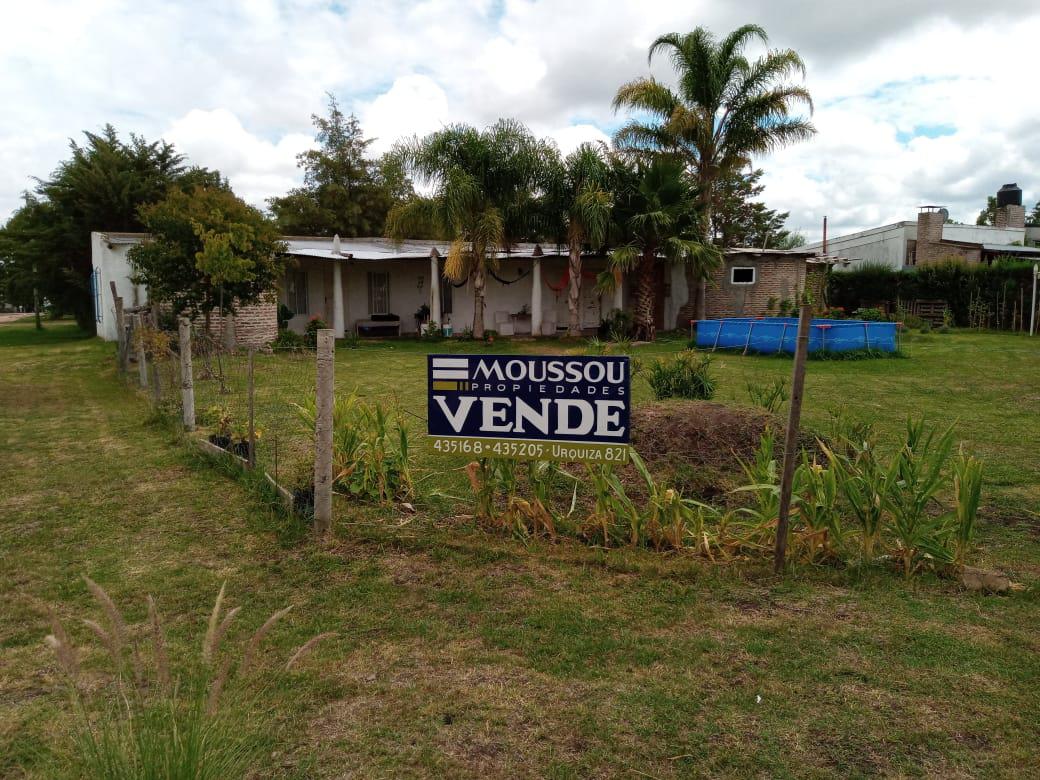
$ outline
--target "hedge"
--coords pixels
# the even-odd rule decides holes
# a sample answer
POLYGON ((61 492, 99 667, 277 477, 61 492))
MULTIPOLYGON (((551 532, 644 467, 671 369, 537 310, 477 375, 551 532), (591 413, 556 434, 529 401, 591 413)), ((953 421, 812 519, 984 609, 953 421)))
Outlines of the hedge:
MULTIPOLYGON (((828 284, 828 303, 834 307, 841 307, 850 312, 862 307, 886 303, 893 311, 899 304, 908 309, 914 300, 945 300, 957 325, 1011 328, 1013 312, 1020 311, 1023 303, 1027 313, 1032 293, 1033 262, 1007 258, 996 260, 992 265, 968 264, 953 261, 903 270, 897 270, 878 264, 864 264, 853 270, 831 272, 828 284)), ((1023 319, 1028 327, 1028 313, 1023 319)))

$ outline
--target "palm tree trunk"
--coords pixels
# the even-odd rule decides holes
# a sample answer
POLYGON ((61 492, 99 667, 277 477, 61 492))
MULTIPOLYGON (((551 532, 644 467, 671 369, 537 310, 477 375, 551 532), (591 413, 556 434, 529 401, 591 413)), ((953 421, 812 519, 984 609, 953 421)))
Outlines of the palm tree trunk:
POLYGON ((569 264, 568 268, 569 276, 568 302, 569 316, 568 336, 578 337, 582 334, 580 304, 581 286, 582 282, 581 275, 582 269, 581 246, 578 242, 571 242, 569 250, 569 264))
POLYGON ((654 308, 656 273, 656 252, 654 248, 649 247, 644 250, 638 271, 637 284, 634 312, 634 340, 641 341, 653 341, 655 337, 655 329, 654 308))
MULTIPOLYGON (((705 313, 707 280, 703 278, 702 269, 691 263, 687 263, 684 270, 687 290, 687 297, 686 301, 677 313, 676 324, 677 329, 685 330, 689 326, 690 320, 703 319, 705 313)), ((701 204, 701 241, 705 244, 712 244, 711 227, 712 205, 712 191, 711 182, 702 179, 699 183, 699 197, 701 204)))
POLYGON ((474 292, 474 306, 472 330, 474 339, 483 339, 485 334, 484 312, 485 304, 486 270, 483 257, 476 257, 472 276, 474 292))

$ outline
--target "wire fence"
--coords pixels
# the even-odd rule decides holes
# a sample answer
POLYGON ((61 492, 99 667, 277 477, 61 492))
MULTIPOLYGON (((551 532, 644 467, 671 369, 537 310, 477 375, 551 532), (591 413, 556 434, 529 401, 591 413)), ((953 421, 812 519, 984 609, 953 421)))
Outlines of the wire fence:
POLYGON ((254 349, 226 346, 218 334, 198 323, 189 326, 183 334, 171 329, 157 310, 137 309, 116 312, 120 323, 116 362, 122 379, 146 397, 155 413, 178 421, 193 437, 241 459, 244 464, 265 472, 292 495, 295 487, 313 485, 315 450, 314 408, 316 367, 315 352, 308 348, 254 349), (190 351, 190 361, 184 359, 186 346, 190 351))

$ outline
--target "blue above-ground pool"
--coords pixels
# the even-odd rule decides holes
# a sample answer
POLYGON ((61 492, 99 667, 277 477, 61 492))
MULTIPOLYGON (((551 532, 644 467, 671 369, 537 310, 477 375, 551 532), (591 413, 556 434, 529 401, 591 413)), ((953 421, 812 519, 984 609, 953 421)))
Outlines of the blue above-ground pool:
MULTIPOLYGON (((798 318, 769 317, 765 318, 731 318, 696 321, 696 346, 705 349, 737 349, 762 353, 795 352, 798 318)), ((812 319, 808 347, 809 351, 844 351, 868 349, 889 352, 897 351, 897 323, 855 320, 812 319)))

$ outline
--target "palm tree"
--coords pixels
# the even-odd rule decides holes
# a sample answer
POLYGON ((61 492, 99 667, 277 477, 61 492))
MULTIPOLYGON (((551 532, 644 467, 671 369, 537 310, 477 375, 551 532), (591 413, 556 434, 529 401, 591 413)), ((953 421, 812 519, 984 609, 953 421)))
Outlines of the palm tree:
MULTIPOLYGON (((648 60, 660 52, 668 54, 679 79, 675 91, 652 78, 641 78, 621 86, 614 99, 614 110, 625 107, 653 118, 648 122, 634 120, 618 131, 617 140, 622 145, 668 151, 680 155, 695 177, 700 208, 700 233, 705 243, 710 242, 711 215, 717 180, 749 163, 751 155, 767 153, 788 144, 808 139, 816 132, 810 121, 791 114, 800 104, 812 112, 812 100, 806 88, 790 83, 792 76, 806 73, 802 58, 792 50, 773 50, 751 63, 741 53, 751 41, 768 42, 766 33, 758 24, 741 26, 719 41, 702 26, 686 34, 672 33, 661 36, 650 45, 648 60)), ((677 327, 703 312, 703 289, 708 269, 689 263, 686 274, 688 299, 678 314, 677 327)))
POLYGON ((445 265, 445 277, 456 282, 470 279, 474 292, 473 337, 483 339, 486 276, 497 268, 497 254, 529 231, 547 162, 556 151, 554 147, 535 138, 525 126, 512 120, 501 120, 482 131, 466 125, 452 125, 420 139, 416 137, 398 144, 392 152, 418 183, 432 187, 432 195, 416 198, 392 209, 387 218, 387 235, 396 240, 431 230, 452 242, 445 265))
POLYGON ((550 180, 547 187, 548 219, 555 236, 568 245, 568 283, 569 336, 581 336, 580 298, 582 281, 582 253, 587 245, 597 250, 606 242, 613 200, 610 188, 611 169, 606 148, 603 144, 583 143, 562 161, 555 161, 550 170, 550 180))
MULTIPOLYGON (((696 199, 681 162, 671 155, 659 154, 629 162, 618 156, 614 166, 615 187, 614 226, 618 240, 616 248, 610 253, 610 270, 622 273, 636 273, 636 292, 633 310, 633 337, 637 340, 653 340, 655 336, 655 296, 659 260, 690 265, 710 265, 717 250, 699 240, 696 199)), ((610 287, 616 277, 609 272, 601 275, 601 286, 610 287)))

